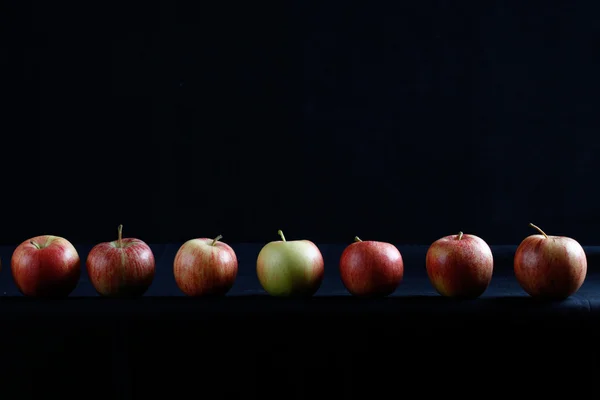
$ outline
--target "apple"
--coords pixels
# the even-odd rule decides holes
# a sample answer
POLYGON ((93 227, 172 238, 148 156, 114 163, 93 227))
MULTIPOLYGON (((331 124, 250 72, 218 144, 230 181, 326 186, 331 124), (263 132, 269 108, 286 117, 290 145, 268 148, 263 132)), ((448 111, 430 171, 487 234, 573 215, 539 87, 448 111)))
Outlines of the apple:
POLYGON ((479 237, 471 234, 464 234, 460 231, 459 234, 446 236, 433 242, 426 254, 426 269, 430 282, 437 292, 443 296, 457 298, 476 298, 482 295, 488 287, 491 281, 493 273, 493 257, 491 249, 485 241, 479 237))
POLYGON ((525 238, 517 248, 514 258, 514 270, 516 278, 522 288, 532 297, 554 299, 564 299, 577 292, 585 280, 587 272, 587 259, 583 248, 577 241, 571 238, 562 236, 548 236, 537 226, 531 223, 531 227, 537 230, 539 234, 532 235, 525 238))
POLYGON ((155 260, 152 250, 144 241, 134 238, 122 238, 123 225, 118 225, 117 240, 100 243, 93 247, 89 253, 86 262, 86 266, 90 281, 95 289, 101 296, 110 297, 138 297, 143 295, 153 282, 155 271, 155 260))
POLYGON ((339 267, 342 281, 347 290, 354 296, 369 297, 387 296, 395 291, 403 279, 404 267, 402 256, 397 248, 390 243, 375 241, 362 241, 359 237, 355 237, 355 242, 346 247, 341 256, 339 267))
POLYGON ((265 245, 261 250, 257 259, 257 275, 261 285, 267 293, 273 296, 284 297, 311 296, 320 288, 324 275, 324 260, 318 247, 312 242, 308 240, 300 240, 286 241, 283 231, 279 230, 280 241, 273 241, 265 245))
POLYGON ((43 235, 28 239, 17 246, 11 257, 11 270, 16 286, 23 295, 34 297, 67 297, 77 286, 81 272, 80 258, 75 248, 67 239, 52 235, 43 235))
POLYGON ((222 234, 213 239, 205 238, 198 238, 189 240, 180 247, 174 259, 174 274, 176 282, 181 291, 188 296, 217 296, 226 294, 234 284, 238 270, 238 262, 235 251, 227 244, 220 241, 222 234))

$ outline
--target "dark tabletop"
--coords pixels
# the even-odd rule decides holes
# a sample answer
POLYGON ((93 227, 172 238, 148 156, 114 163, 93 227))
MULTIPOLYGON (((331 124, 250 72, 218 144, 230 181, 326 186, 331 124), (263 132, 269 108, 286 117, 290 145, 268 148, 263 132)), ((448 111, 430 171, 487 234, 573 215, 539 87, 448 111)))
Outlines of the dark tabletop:
MULTIPOLYGON (((154 282, 144 298, 128 300, 105 299, 97 296, 84 272, 73 295, 64 300, 40 300, 21 297, 11 278, 9 262, 14 247, 0 247, 3 268, 0 275, 0 319, 5 326, 0 332, 5 363, 0 376, 0 384, 25 398, 52 393, 68 398, 145 398, 160 393, 162 398, 185 398, 188 390, 235 395, 234 398, 315 398, 322 393, 330 398, 351 397, 356 391, 371 393, 353 398, 384 398, 390 390, 399 394, 409 388, 430 394, 486 396, 506 388, 525 387, 534 395, 572 389, 568 394, 594 389, 600 366, 600 247, 585 247, 588 258, 588 277, 579 292, 563 301, 534 301, 520 288, 513 275, 512 260, 516 246, 492 246, 496 265, 491 285, 480 299, 459 301, 440 297, 430 286, 424 264, 427 246, 398 246, 405 261, 404 280, 394 294, 383 299, 354 299, 343 287, 338 271, 338 260, 345 246, 318 244, 325 258, 326 273, 321 289, 310 299, 284 299, 268 297, 260 286, 255 271, 255 263, 261 244, 231 244, 239 257, 239 275, 230 293, 223 298, 197 299, 184 297, 175 284, 171 265, 180 244, 151 244, 158 265, 154 282), (68 391, 69 386, 55 386, 67 376, 68 385, 77 383, 86 392, 68 391), (464 389, 464 382, 477 381, 484 389, 464 389)), ((83 261, 92 246, 76 246, 83 261)))

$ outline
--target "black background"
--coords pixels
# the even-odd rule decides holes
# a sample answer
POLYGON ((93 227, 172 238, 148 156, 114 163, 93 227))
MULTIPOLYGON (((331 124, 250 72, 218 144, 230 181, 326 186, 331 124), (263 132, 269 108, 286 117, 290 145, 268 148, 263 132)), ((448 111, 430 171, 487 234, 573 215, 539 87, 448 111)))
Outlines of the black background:
POLYGON ((88 297, 94 291, 86 275, 67 301, 45 301, 14 297, 16 289, 8 274, 0 274, 1 342, 5 343, 0 374, 3 392, 22 397, 119 398, 177 397, 177 392, 234 394, 240 397, 349 397, 363 388, 370 399, 413 389, 482 397, 480 391, 466 380, 494 390, 557 394, 559 389, 593 391, 598 372, 598 277, 594 270, 599 250, 586 248, 591 271, 579 293, 560 303, 536 302, 520 288, 512 273, 513 246, 494 248, 494 282, 481 300, 461 302, 435 295, 422 266, 425 248, 415 246, 461 230, 479 235, 492 244, 516 244, 533 231, 526 224, 533 221, 551 234, 568 234, 588 246, 598 244, 597 160, 600 94, 600 4, 596 1, 382 1, 176 2, 0 2, 0 242, 3 261, 15 244, 38 234, 51 233, 71 239, 84 259, 86 245, 113 239, 121 222, 127 234, 154 244, 158 274, 147 296, 135 302, 88 297), (334 269, 328 268, 320 294, 310 299, 274 299, 264 295, 253 269, 242 267, 230 296, 214 299, 187 299, 177 289, 170 267, 179 242, 195 237, 221 235, 235 246, 241 265, 251 265, 261 244, 275 239, 282 228, 288 239, 309 238, 318 243, 329 266, 355 235, 400 244, 408 273, 397 296, 369 301, 350 297, 334 269))
POLYGON ((543 1, 515 2, 494 1, 312 2, 294 0, 282 2, 151 2, 111 5, 101 2, 3 2, 0 17, 1 92, 3 97, 1 135, 2 216, 0 242, 14 245, 32 236, 47 233, 63 236, 75 243, 92 243, 114 239, 117 224, 124 223, 125 233, 155 244, 223 234, 225 242, 265 242, 277 239, 276 230, 283 229, 288 239, 308 238, 318 242, 350 242, 354 235, 404 244, 428 244, 439 237, 461 230, 479 235, 492 244, 515 244, 533 231, 526 224, 533 221, 549 233, 570 235, 585 245, 597 244, 600 197, 597 190, 600 46, 600 13, 596 2, 543 1))

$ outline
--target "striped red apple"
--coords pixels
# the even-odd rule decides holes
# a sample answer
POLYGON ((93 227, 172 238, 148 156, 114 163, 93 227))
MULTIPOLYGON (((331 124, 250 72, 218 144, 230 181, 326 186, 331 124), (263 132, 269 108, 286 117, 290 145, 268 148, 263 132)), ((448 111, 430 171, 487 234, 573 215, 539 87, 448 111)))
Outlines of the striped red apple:
POLYGON ((91 282, 96 291, 102 296, 109 297, 140 297, 148 290, 153 281, 155 273, 155 259, 151 248, 142 240, 135 238, 122 238, 123 225, 118 225, 117 240, 96 244, 89 253, 86 262, 87 271, 91 282))
POLYGON ((483 294, 491 282, 493 271, 493 256, 490 247, 484 240, 477 236, 461 232, 457 235, 450 235, 435 241, 429 248, 426 254, 426 269, 432 285, 438 293, 446 297, 465 298, 477 298, 483 294))
POLYGON ((222 236, 220 235, 213 239, 205 238, 198 238, 189 240, 180 247, 174 259, 174 277, 179 288, 185 294, 192 297, 225 295, 232 287, 237 276, 238 268, 237 256, 234 251, 228 244, 221 242, 222 236))
POLYGON ((354 296, 369 297, 387 296, 395 291, 403 279, 404 267, 403 260, 399 250, 392 244, 379 241, 363 241, 355 236, 355 241, 345 248, 340 258, 339 268, 342 281, 347 290, 354 296))
POLYGON ((537 226, 531 223, 531 227, 537 230, 539 234, 529 236, 523 240, 518 247, 514 257, 514 270, 516 278, 523 289, 532 297, 554 299, 564 299, 577 292, 585 281, 587 270, 587 260, 585 252, 581 245, 574 239, 563 236, 554 236, 548 235, 537 226))
POLYGON ((76 287, 80 277, 80 258, 74 246, 66 239, 58 236, 48 235, 42 235, 23 241, 13 252, 11 259, 11 272, 16 285, 20 292, 26 296, 39 297, 67 297, 76 287))

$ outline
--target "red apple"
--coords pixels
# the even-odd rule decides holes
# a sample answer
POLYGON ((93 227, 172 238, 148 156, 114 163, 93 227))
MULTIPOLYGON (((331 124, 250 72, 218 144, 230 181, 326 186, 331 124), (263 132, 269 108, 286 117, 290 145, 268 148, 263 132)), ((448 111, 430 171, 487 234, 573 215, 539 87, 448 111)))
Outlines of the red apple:
POLYGON ((95 289, 101 296, 112 297, 135 297, 142 296, 152 284, 155 273, 155 260, 152 250, 144 241, 134 238, 122 238, 122 231, 123 225, 119 225, 117 240, 100 243, 93 247, 87 257, 86 266, 90 281, 95 289))
POLYGON ((191 239, 184 243, 177 252, 174 261, 174 274, 176 282, 181 291, 188 296, 217 296, 226 294, 234 284, 238 270, 238 261, 234 251, 228 244, 218 241, 223 237, 220 235, 214 239, 204 238, 191 239))
POLYGON ((320 288, 324 275, 324 260, 318 247, 312 242, 308 240, 297 240, 287 241, 280 229, 278 233, 282 240, 269 242, 260 251, 257 260, 257 276, 261 285, 266 292, 272 296, 283 297, 298 297, 311 296, 320 288))
POLYGON ((458 235, 449 235, 435 241, 429 248, 426 255, 426 268, 429 279, 436 291, 443 296, 459 298, 477 298, 483 294, 491 282, 493 271, 493 256, 490 248, 486 242, 477 236, 460 232, 458 235))
POLYGON ((403 279, 404 267, 402 256, 397 248, 390 243, 375 241, 363 241, 355 236, 355 242, 346 247, 341 256, 339 265, 341 278, 346 289, 354 296, 368 297, 387 296, 395 291, 403 279))
POLYGON ((541 234, 531 235, 524 239, 518 247, 514 259, 514 270, 516 278, 520 285, 530 296, 539 298, 564 299, 577 292, 585 280, 587 272, 587 258, 582 246, 572 238, 560 236, 547 236, 537 225, 531 224, 529 225, 538 230, 541 234))
POLYGON ((80 258, 75 248, 66 238, 50 235, 44 235, 31 238, 18 245, 12 254, 11 263, 11 270, 13 278, 20 292, 26 296, 39 297, 66 297, 77 287, 81 271, 80 258))

